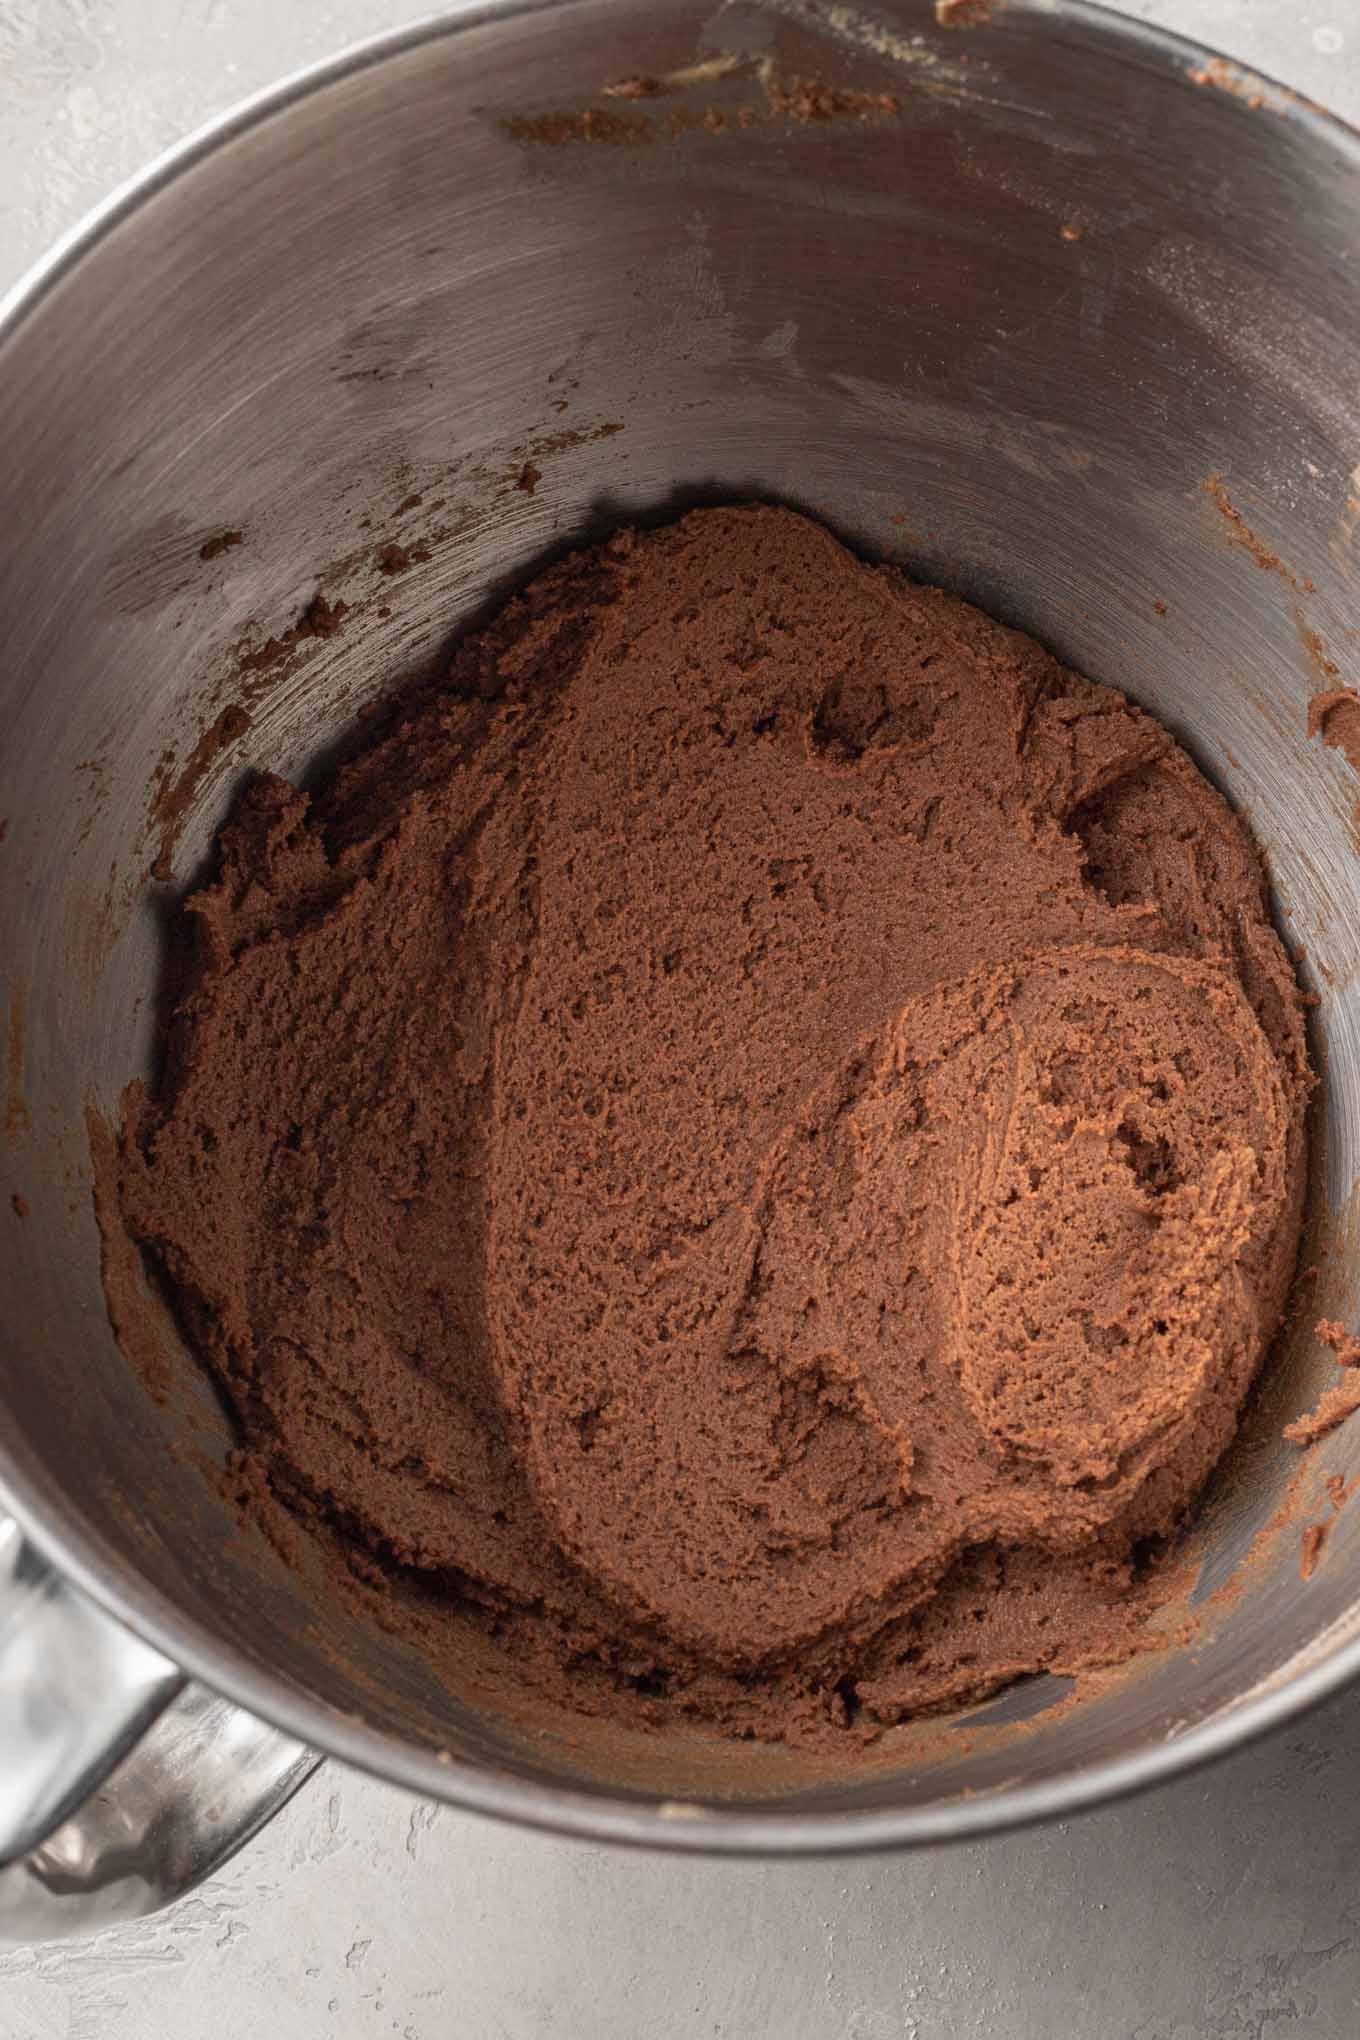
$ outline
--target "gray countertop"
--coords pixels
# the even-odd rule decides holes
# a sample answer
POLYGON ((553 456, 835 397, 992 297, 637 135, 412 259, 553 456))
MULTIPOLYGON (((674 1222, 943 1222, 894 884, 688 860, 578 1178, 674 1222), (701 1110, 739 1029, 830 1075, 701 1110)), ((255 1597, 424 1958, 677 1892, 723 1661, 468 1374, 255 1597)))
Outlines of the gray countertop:
MULTIPOLYGON (((272 2039, 527 2040, 1196 2040, 1350 2040, 1360 2035, 1360 1690, 1211 1771, 1068 1825, 909 1857, 795 1866, 666 1861, 520 1834, 428 1805, 330 1765, 225 1873, 168 1914, 79 1946, 26 1950, 0 1957, 0 2040, 215 2040, 266 2032, 272 2039)), ((410 0, 0 0, 0 288, 111 187, 175 138, 253 90, 367 35, 431 11, 410 0)), ((1360 114, 1360 0, 1125 0, 1123 11, 1191 34, 1357 118, 1360 114)))

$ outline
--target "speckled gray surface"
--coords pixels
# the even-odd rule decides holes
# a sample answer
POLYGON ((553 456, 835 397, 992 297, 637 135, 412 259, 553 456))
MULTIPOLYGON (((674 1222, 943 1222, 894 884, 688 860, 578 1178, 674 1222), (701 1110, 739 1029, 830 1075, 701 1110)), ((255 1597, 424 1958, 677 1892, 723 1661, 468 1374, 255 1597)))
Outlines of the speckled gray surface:
MULTIPOLYGON (((662 1861, 529 1836, 457 1816, 328 1766, 272 1828, 212 1884, 167 1915, 80 1946, 0 1956, 0 2040, 220 2040, 265 2032, 274 2040, 643 2040, 1214 2040, 1354 2040, 1360 2033, 1360 1690, 1211 1772, 1069 1825, 909 1858, 795 1867, 662 1861)), ((364 35, 431 11, 396 0, 0 0, 0 287, 114 184, 177 136, 249 92, 364 35)), ((1177 28, 1360 118, 1360 0, 1128 0, 1124 11, 1177 28)))

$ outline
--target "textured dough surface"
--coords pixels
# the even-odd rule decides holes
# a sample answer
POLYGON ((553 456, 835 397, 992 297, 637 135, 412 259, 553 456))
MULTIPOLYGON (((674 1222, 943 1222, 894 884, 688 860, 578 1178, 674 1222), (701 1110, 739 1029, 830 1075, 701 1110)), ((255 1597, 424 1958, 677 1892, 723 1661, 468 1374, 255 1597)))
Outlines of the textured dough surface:
POLYGON ((1175 1528, 1226 1445, 1280 1315, 1299 1239, 1308 1066, 1295 976, 1270 922, 1259 860, 1241 824, 1156 721, 956 598, 854 560, 823 528, 780 509, 706 510, 565 561, 530 586, 317 797, 260 777, 221 834, 219 875, 188 902, 197 944, 156 1094, 131 1093, 120 1150, 120 1208, 240 1416, 242 1493, 318 1523, 391 1591, 421 1575, 421 1630, 475 1621, 546 1694, 653 1720, 678 1712, 761 1737, 863 1731, 989 1691, 1024 1671, 1116 1660, 1139 1644, 1146 1544, 1175 1528))

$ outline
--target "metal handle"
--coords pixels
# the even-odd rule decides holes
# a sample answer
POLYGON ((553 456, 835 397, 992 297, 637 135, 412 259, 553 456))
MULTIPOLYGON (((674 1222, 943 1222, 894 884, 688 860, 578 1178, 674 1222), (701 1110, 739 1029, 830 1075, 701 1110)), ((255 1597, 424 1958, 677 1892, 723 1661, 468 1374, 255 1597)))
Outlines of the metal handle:
POLYGON ((0 1941, 42 1940, 83 1933, 156 1910, 207 1877, 276 1812, 321 1761, 316 1753, 199 1687, 186 1684, 180 1670, 73 1589, 27 1544, 14 1521, 0 1516, 0 1941))

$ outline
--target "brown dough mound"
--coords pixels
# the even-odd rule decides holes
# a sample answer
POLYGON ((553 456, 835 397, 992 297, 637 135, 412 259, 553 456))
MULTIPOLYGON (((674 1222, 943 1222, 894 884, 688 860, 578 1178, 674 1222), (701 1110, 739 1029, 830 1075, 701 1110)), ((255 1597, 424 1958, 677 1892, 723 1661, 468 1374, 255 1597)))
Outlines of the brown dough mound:
POLYGON ((130 1095, 118 1186, 126 1226, 167 1277, 191 1339, 235 1403, 255 1505, 272 1497, 387 1569, 395 1624, 493 1627, 520 1677, 587 1707, 694 1716, 764 1737, 864 1729, 983 1693, 1024 1671, 1112 1660, 1136 1648, 1147 1603, 1134 1557, 1179 1521, 1228 1440, 1281 1312, 1300 1230, 1307 1070, 1300 998, 1244 828, 1157 722, 954 597, 855 561, 826 531, 788 511, 709 509, 565 561, 461 646, 448 676, 314 799, 262 777, 221 834, 219 877, 189 901, 198 947, 157 1096, 130 1095), (419 1619, 397 1588, 422 1574, 419 1619))

